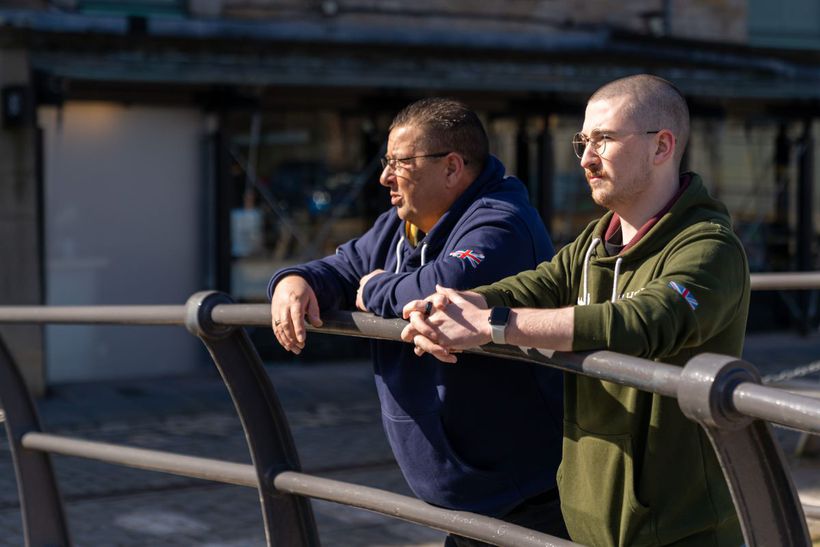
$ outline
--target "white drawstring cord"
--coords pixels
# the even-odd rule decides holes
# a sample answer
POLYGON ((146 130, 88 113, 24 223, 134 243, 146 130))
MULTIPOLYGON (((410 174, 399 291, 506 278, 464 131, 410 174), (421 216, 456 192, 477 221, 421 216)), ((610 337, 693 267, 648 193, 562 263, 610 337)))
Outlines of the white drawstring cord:
POLYGON ((400 272, 401 264, 401 255, 402 245, 405 238, 402 235, 396 247, 396 267, 394 273, 398 274, 400 272))
POLYGON ((585 255, 583 269, 583 295, 581 299, 583 305, 589 305, 588 280, 588 274, 590 258, 596 246, 601 240, 600 238, 594 238, 589 246, 585 255))
POLYGON ((623 260, 623 257, 618 257, 615 264, 614 273, 612 295, 611 301, 616 303, 617 297, 617 284, 620 271, 621 264, 623 260))

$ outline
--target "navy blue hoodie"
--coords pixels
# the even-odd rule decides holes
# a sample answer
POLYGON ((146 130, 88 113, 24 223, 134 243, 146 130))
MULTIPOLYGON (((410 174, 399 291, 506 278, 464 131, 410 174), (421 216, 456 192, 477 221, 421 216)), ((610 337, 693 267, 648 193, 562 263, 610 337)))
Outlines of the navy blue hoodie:
MULTIPOLYGON (((420 499, 439 506, 497 516, 504 515, 525 499, 555 487, 555 474, 561 457, 562 423, 562 381, 560 371, 514 361, 463 354, 456 365, 443 364, 430 356, 416 357, 410 344, 373 340, 372 347, 376 382, 381 404, 383 422, 391 447, 409 486, 420 499)), ((490 156, 484 170, 414 248, 405 239, 405 225, 393 209, 381 215, 367 233, 340 246, 335 255, 276 272, 268 287, 269 298, 277 281, 290 273, 303 276, 314 289, 321 309, 353 309, 360 278, 377 268, 387 271, 368 280, 363 297, 367 310, 384 317, 400 317, 405 303, 434 293, 436 284, 463 290, 486 284, 534 267, 553 256, 553 247, 538 213, 529 205, 526 189, 519 179, 505 177, 503 164, 490 156)))

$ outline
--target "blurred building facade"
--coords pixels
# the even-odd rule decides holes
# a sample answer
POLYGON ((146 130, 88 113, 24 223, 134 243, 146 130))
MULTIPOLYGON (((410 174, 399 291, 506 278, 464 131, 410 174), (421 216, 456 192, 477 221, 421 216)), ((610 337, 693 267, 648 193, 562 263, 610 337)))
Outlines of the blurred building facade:
MULTIPOLYGON (((820 192, 812 192, 818 169, 813 159, 820 100, 820 5, 811 0, 620 0, 509 0, 504 2, 347 0, 24 0, 0 2, 0 81, 3 123, 0 132, 0 236, 7 261, 0 271, 0 304, 178 304, 197 289, 224 289, 240 301, 263 301, 265 283, 276 267, 331 253, 337 244, 361 232, 390 204, 376 181, 389 119, 404 105, 426 95, 450 95, 464 100, 479 112, 489 128, 493 151, 529 186, 532 198, 560 246, 601 212, 594 207, 568 141, 581 125, 586 97, 602 83, 629 74, 649 71, 674 81, 689 99, 694 128, 685 164, 703 175, 711 190, 729 205, 756 271, 814 269, 820 192)), ((1 331, 35 391, 59 381, 185 372, 203 360, 202 352, 186 333, 116 327, 2 327, 1 331)), ((762 295, 759 306, 783 308, 779 316, 756 314, 752 320, 765 327, 801 314, 800 304, 762 295)))

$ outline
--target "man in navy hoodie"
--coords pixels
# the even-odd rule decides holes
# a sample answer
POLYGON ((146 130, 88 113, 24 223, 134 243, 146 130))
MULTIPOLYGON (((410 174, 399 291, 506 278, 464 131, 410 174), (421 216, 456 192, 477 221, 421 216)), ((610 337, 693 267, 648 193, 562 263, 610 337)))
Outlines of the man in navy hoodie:
MULTIPOLYGON (((401 317, 403 305, 434 292, 436 284, 461 289, 486 284, 531 268, 552 257, 554 250, 538 213, 529 205, 525 187, 517 178, 507 177, 500 161, 489 154, 487 136, 476 114, 457 101, 434 98, 414 102, 397 115, 391 126, 380 182, 390 189, 391 210, 381 215, 367 233, 340 246, 334 255, 276 272, 268 286, 274 334, 284 348, 298 354, 306 344, 305 317, 313 326, 321 326, 320 310, 355 308, 385 317, 401 317)), ((411 345, 386 341, 372 341, 373 363, 385 431, 405 479, 418 498, 434 505, 490 515, 561 537, 568 537, 560 513, 555 476, 561 455, 562 423, 562 382, 560 372, 527 364, 472 355, 463 356, 458 367, 445 365, 428 355, 416 355, 411 345)), ((447 545, 476 545, 474 541, 450 535, 447 545)))

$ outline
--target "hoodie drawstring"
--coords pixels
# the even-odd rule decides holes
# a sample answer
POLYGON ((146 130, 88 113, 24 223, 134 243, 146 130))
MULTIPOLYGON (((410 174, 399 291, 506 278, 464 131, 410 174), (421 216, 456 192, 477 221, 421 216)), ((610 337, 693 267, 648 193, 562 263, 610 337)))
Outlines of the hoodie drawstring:
POLYGON ((622 257, 618 257, 615 264, 614 270, 613 285, 611 301, 616 303, 617 297, 617 284, 621 266, 623 259, 622 257))
POLYGON ((404 241, 405 237, 401 236, 399 241, 396 247, 396 265, 395 272, 396 274, 400 273, 401 265, 401 257, 402 245, 404 241))
POLYGON ((593 252, 596 246, 602 240, 599 238, 594 238, 589 246, 585 255, 583 267, 583 280, 582 284, 583 296, 580 300, 580 304, 585 305, 589 305, 590 296, 588 292, 588 274, 590 259, 593 252))
MULTIPOLYGON (((401 236, 399 241, 396 247, 396 265, 394 273, 398 274, 401 270, 402 260, 401 261, 402 253, 402 245, 406 237, 401 236)), ((428 245, 427 243, 423 243, 421 251, 421 266, 425 265, 426 261, 426 253, 428 245)))

